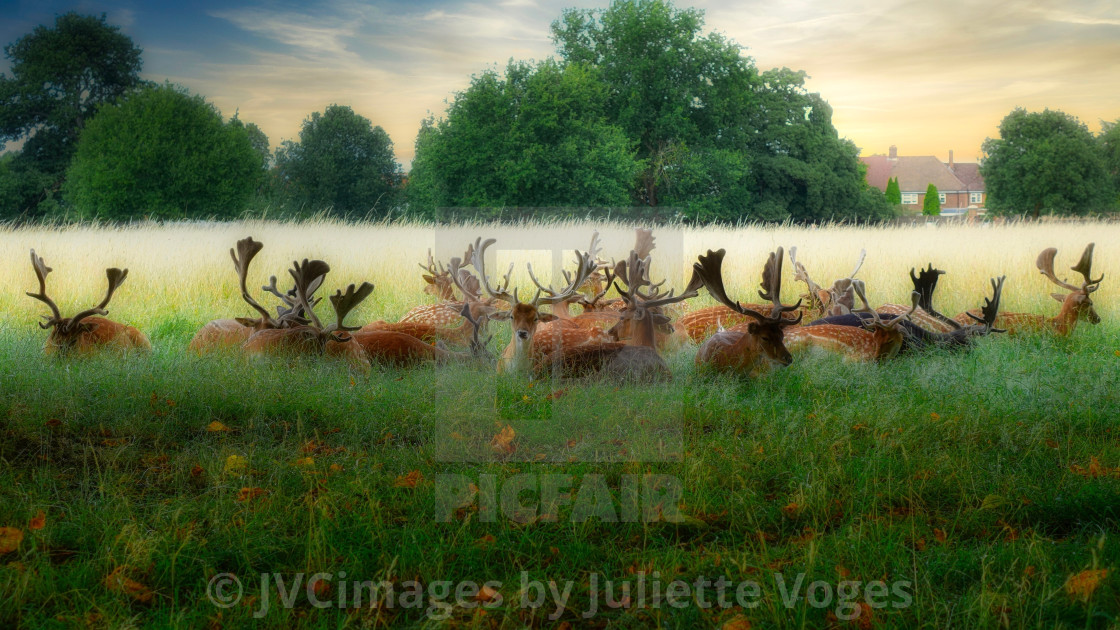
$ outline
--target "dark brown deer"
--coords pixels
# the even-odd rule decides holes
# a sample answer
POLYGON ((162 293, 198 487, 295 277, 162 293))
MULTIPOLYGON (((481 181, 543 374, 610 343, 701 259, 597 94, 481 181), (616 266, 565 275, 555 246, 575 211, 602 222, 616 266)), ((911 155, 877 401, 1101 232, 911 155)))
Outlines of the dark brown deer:
POLYGON ((105 309, 115 292, 127 277, 128 269, 110 268, 106 270, 108 288, 105 297, 97 306, 80 312, 72 317, 64 318, 56 304, 46 293, 46 279, 52 268, 46 266, 42 258, 31 249, 31 262, 39 282, 39 292, 25 294, 46 304, 51 309, 51 315, 43 316, 44 322, 39 323, 41 329, 51 329, 43 350, 48 354, 79 355, 92 354, 104 349, 135 350, 151 350, 148 338, 136 328, 109 320, 104 317, 109 312, 105 309))
MULTIPOLYGON (((1045 277, 1069 293, 1052 293, 1051 297, 1063 304, 1059 312, 1054 318, 1032 313, 1000 313, 995 325, 1011 334, 1031 332, 1048 332, 1058 336, 1069 336, 1081 320, 1085 320, 1092 324, 1097 324, 1101 321, 1090 295, 1098 290, 1101 282, 1104 278, 1103 274, 1095 280, 1091 277, 1092 261, 1095 244, 1091 242, 1085 249, 1077 265, 1070 268, 1082 276, 1083 282, 1079 285, 1059 279, 1054 272, 1054 260, 1057 252, 1057 248, 1049 248, 1042 251, 1036 261, 1036 266, 1045 277)), ((957 315, 956 321, 963 323, 976 318, 976 313, 971 311, 957 315)))
POLYGON ((791 320, 782 315, 800 310, 802 300, 791 306, 785 306, 780 301, 783 250, 780 246, 777 251, 771 253, 764 268, 759 296, 772 303, 771 311, 766 314, 743 305, 727 296, 722 275, 722 264, 726 251, 722 249, 699 257, 694 267, 708 293, 732 311, 754 320, 719 332, 706 340, 699 349, 696 358, 697 365, 742 373, 751 376, 756 376, 776 366, 788 366, 793 360, 784 343, 784 330, 801 322, 802 314, 791 320))

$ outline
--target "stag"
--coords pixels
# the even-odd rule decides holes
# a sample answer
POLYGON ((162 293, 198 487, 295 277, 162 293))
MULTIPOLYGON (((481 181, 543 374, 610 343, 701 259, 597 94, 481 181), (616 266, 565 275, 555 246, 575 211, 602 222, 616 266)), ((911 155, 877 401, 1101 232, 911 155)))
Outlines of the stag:
POLYGON ((693 267, 709 294, 731 311, 748 319, 748 321, 719 332, 709 338, 700 346, 696 358, 696 365, 737 372, 756 377, 775 366, 787 366, 792 363, 792 357, 784 344, 784 330, 801 322, 803 314, 799 313, 794 320, 785 315, 801 309, 802 299, 792 306, 785 306, 780 301, 783 250, 780 246, 776 252, 771 253, 764 268, 759 296, 772 302, 768 312, 764 313, 730 298, 726 292, 722 275, 722 264, 726 253, 723 249, 700 256, 693 267))
POLYGON ((459 315, 472 325, 472 332, 469 353, 452 352, 438 345, 429 344, 411 335, 395 331, 375 330, 369 331, 361 330, 351 333, 351 337, 355 343, 363 349, 371 361, 378 363, 399 366, 407 366, 426 361, 434 361, 439 363, 475 361, 488 362, 489 356, 486 350, 486 342, 480 339, 481 318, 475 318, 472 314, 470 305, 464 304, 459 315))
MULTIPOLYGON (((962 324, 947 317, 934 309, 932 297, 937 285, 939 277, 947 272, 934 268, 931 262, 926 269, 919 270, 917 275, 912 267, 909 274, 913 284, 913 291, 920 294, 918 307, 911 315, 912 322, 926 330, 936 333, 949 333, 962 328, 962 324)), ((881 315, 901 316, 909 311, 909 307, 897 304, 885 304, 875 310, 881 315)))
POLYGON ((46 354, 79 355, 91 354, 104 348, 150 350, 151 345, 147 337, 136 328, 112 321, 104 317, 108 312, 106 308, 114 293, 127 277, 128 269, 110 268, 106 270, 108 288, 105 297, 97 306, 80 312, 72 317, 64 318, 55 302, 46 294, 46 279, 52 269, 31 249, 31 262, 39 282, 39 292, 25 294, 42 302, 50 308, 51 315, 43 317, 44 321, 38 324, 43 329, 51 329, 44 347, 46 354))
MULTIPOLYGON (((1001 313, 996 324, 1010 334, 1033 332, 1048 332, 1058 336, 1069 336, 1081 320, 1085 320, 1092 324, 1099 324, 1101 320, 1090 297, 1098 288, 1104 276, 1092 280, 1092 261, 1095 244, 1091 242, 1085 249, 1078 263, 1070 269, 1082 275, 1083 282, 1079 285, 1059 279, 1054 272, 1054 260, 1057 253, 1057 248, 1048 248, 1042 251, 1036 261, 1036 266, 1045 277, 1069 293, 1052 293, 1051 297, 1063 304, 1059 312, 1054 318, 1031 313, 1001 313)), ((976 317, 975 312, 966 312, 958 315, 955 319, 960 323, 976 317)))
POLYGON ((252 334, 242 347, 250 355, 283 353, 299 355, 325 355, 341 356, 360 367, 368 365, 368 358, 360 345, 353 342, 350 332, 359 328, 344 325, 345 317, 372 293, 374 286, 365 281, 358 288, 353 284, 348 285, 345 292, 338 290, 328 299, 336 315, 336 321, 324 326, 314 311, 313 293, 321 286, 330 268, 325 261, 304 259, 302 263, 294 261, 289 273, 292 277, 295 285, 293 299, 295 307, 291 312, 279 318, 280 327, 261 330, 252 334), (295 323, 295 319, 305 316, 308 323, 295 323))
POLYGON ((866 313, 869 319, 860 321, 860 327, 826 323, 795 327, 786 331, 785 344, 792 350, 814 346, 838 353, 850 361, 882 361, 896 356, 903 346, 905 335, 901 325, 917 307, 920 295, 916 292, 911 293, 912 305, 910 312, 885 322, 869 304, 866 298, 863 280, 853 280, 850 287, 864 306, 850 312, 857 315, 866 313))
MULTIPOLYGON (((271 284, 261 288, 280 299, 282 306, 278 306, 275 317, 251 296, 247 288, 248 269, 252 261, 263 248, 263 244, 248 237, 237 242, 235 248, 230 248, 230 254, 239 282, 242 299, 260 315, 256 318, 236 317, 211 321, 201 328, 192 339, 188 347, 192 351, 198 352, 239 347, 254 333, 262 330, 308 323, 294 300, 294 289, 286 295, 276 288, 276 276, 271 277, 271 284)), ((319 300, 313 300, 311 306, 317 304, 319 300)))

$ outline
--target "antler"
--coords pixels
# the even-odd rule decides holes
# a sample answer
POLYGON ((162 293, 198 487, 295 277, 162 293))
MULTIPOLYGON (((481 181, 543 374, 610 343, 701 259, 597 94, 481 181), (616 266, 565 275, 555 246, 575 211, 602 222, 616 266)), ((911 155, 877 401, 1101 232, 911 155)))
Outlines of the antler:
MULTIPOLYGON (((802 302, 800 298, 795 305, 787 307, 782 305, 780 301, 781 280, 783 261, 783 248, 779 246, 775 252, 771 252, 763 271, 762 288, 757 292, 762 299, 770 300, 773 305, 771 313, 772 318, 780 318, 782 313, 789 312, 799 309, 802 302)), ((797 320, 798 324, 804 314, 800 314, 797 320)))
POLYGON ((103 300, 95 307, 83 311, 72 317, 69 322, 69 326, 74 326, 83 319, 92 315, 107 315, 105 308, 110 301, 117 288, 123 283, 127 276, 128 270, 126 269, 108 268, 106 272, 108 283, 108 287, 107 292, 103 300))
POLYGON ((466 319, 472 326, 472 337, 469 346, 472 355, 479 358, 488 358, 488 353, 486 347, 488 343, 493 336, 488 337, 486 341, 480 340, 480 331, 482 323, 482 318, 476 318, 471 314, 471 303, 465 303, 459 314, 466 319))
POLYGON ((1057 285, 1072 292, 1083 292, 1087 294, 1096 291, 1104 275, 1094 281, 1091 277, 1092 255, 1096 243, 1090 243, 1085 249, 1078 264, 1070 268, 1083 276, 1084 282, 1080 287, 1063 280, 1059 280, 1054 272, 1054 260, 1057 252, 1057 248, 1048 248, 1042 251, 1037 258, 1036 265, 1041 273, 1057 285))
POLYGON ((655 239, 652 235, 652 230, 648 228, 636 228, 636 239, 635 246, 633 250, 636 254, 638 258, 643 260, 648 258, 655 247, 655 239))
POLYGON ((442 263, 437 263, 434 259, 432 255, 432 250, 429 248, 427 252, 427 264, 419 263, 418 264, 421 268, 425 269, 434 276, 444 275, 447 271, 443 268, 442 263), (437 268, 437 264, 438 264, 438 271, 437 268))
MULTIPOLYGON (((569 284, 560 291, 552 290, 551 285, 546 289, 541 287, 533 275, 531 265, 527 265, 530 276, 538 287, 537 294, 532 302, 534 306, 563 302, 573 296, 595 270, 597 266, 588 252, 574 251, 577 267, 574 273, 565 272, 564 275, 569 284), (546 296, 541 296, 542 289, 550 294, 546 296)), ((597 243, 598 235, 594 233, 592 244, 593 249, 597 243)))
POLYGON ((722 275, 722 265, 726 252, 725 248, 715 252, 708 250, 706 255, 698 256, 698 262, 693 265, 694 277, 698 277, 704 286, 715 299, 729 308, 741 314, 750 316, 760 321, 764 321, 768 319, 765 315, 745 307, 740 303, 728 297, 725 290, 722 275))
POLYGON ((803 282, 807 285, 808 292, 801 297, 808 297, 813 308, 823 311, 823 304, 820 298, 820 293, 823 289, 818 284, 811 280, 803 264, 796 260, 797 247, 795 246, 790 248, 789 255, 791 262, 794 266, 794 279, 803 282))
POLYGON ((481 285, 492 298, 513 303, 518 303, 516 288, 511 296, 508 289, 513 267, 512 262, 503 279, 503 284, 496 289, 490 287, 490 280, 486 273, 484 264, 485 250, 497 241, 493 239, 488 239, 483 242, 480 236, 469 249, 471 263, 479 273, 481 285))
POLYGON ((51 309, 53 317, 44 316, 46 323, 39 323, 40 328, 45 329, 55 325, 62 319, 59 309, 52 299, 47 296, 45 288, 45 283, 47 275, 52 271, 52 268, 46 266, 42 258, 36 255, 34 249, 31 249, 31 261, 39 282, 39 293, 35 293, 27 292, 26 295, 41 301, 51 309))
MULTIPOLYGON (((260 287, 265 291, 275 295, 281 301, 284 306, 277 306, 277 325, 290 322, 302 325, 310 322, 303 315, 303 308, 296 300, 294 287, 286 293, 281 292, 276 285, 277 280, 276 276, 270 276, 270 284, 260 287)), ((310 287, 309 300, 310 305, 313 309, 323 299, 310 297, 318 288, 322 281, 322 277, 310 287)))
POLYGON ((899 325, 903 319, 909 319, 918 307, 920 298, 920 294, 915 291, 911 293, 911 297, 912 307, 908 312, 900 316, 896 317, 889 323, 883 324, 878 312, 871 308, 866 297, 865 290, 865 285, 863 281, 852 279, 852 288, 864 307, 851 311, 854 313, 867 313, 871 315, 873 320, 873 324, 881 326, 885 328, 893 328, 899 325))
POLYGON ((921 295, 921 299, 919 303, 920 308, 928 312, 933 312, 932 301, 932 295, 935 289, 940 275, 947 273, 942 270, 933 268, 932 263, 929 263, 927 268, 919 271, 915 276, 915 269, 911 267, 910 274, 915 290, 921 295))
POLYGON ((322 283, 330 268, 328 264, 321 260, 311 260, 305 259, 300 263, 293 260, 293 266, 288 272, 293 278, 295 285, 295 298, 297 306, 302 309, 314 327, 322 330, 323 326, 315 314, 311 304, 311 296, 322 283))
POLYGON ((348 285, 345 293, 337 289, 335 294, 329 297, 330 302, 336 314, 336 322, 327 326, 322 332, 330 334, 337 342, 342 340, 332 334, 337 331, 351 331, 360 329, 360 327, 349 327, 344 325, 344 318, 373 292, 375 286, 368 282, 364 282, 356 289, 354 284, 348 285))
POLYGON ((262 315, 265 322, 275 323, 268 311, 251 297, 247 289, 247 276, 248 268, 252 260, 263 248, 263 243, 256 241, 250 236, 237 242, 235 248, 230 248, 230 255, 233 261, 236 272, 239 278, 239 284, 241 291, 241 297, 255 310, 262 315))
POLYGON ((983 325, 990 332, 1006 332, 1006 330, 994 328, 995 321, 998 314, 1002 291, 1003 286, 1006 276, 1002 276, 997 279, 991 279, 991 283, 993 290, 993 296, 991 299, 985 298, 985 304, 981 309, 982 317, 977 317, 970 312, 967 313, 969 317, 983 325))

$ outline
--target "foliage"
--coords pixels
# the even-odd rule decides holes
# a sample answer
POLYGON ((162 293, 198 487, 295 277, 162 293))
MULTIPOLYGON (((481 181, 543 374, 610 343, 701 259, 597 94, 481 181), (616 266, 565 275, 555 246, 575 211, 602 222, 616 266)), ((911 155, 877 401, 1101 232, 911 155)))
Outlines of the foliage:
POLYGON ((628 205, 631 185, 640 167, 630 143, 620 129, 603 121, 607 88, 598 78, 598 70, 585 64, 561 64, 549 59, 540 63, 510 62, 503 77, 491 69, 472 78, 470 88, 458 94, 442 121, 426 120, 418 136, 409 186, 410 205, 436 218, 447 218, 448 208, 466 206, 484 208, 475 215, 485 217, 509 207, 604 206, 628 205))
POLYGON ((402 179, 402 171, 394 156, 393 145, 387 133, 379 126, 373 126, 370 120, 355 113, 350 107, 335 104, 327 107, 323 113, 315 112, 303 122, 299 142, 286 141, 276 150, 273 183, 280 194, 310 205, 328 209, 331 214, 338 216, 386 216, 394 209, 402 179))
POLYGON ((940 202, 939 192, 936 186, 931 182, 927 187, 923 203, 922 214, 929 216, 939 216, 941 207, 940 202))
POLYGON ((888 203, 895 205, 901 205, 901 191, 897 177, 888 179, 888 182, 885 193, 885 197, 888 203))
POLYGON ((988 196, 988 212, 1001 215, 1028 215, 1036 218, 1042 214, 1068 214, 1083 215, 1115 208, 1113 184, 1108 175, 1105 157, 1098 143, 1084 124, 1075 117, 1060 111, 1047 109, 1042 112, 1029 112, 1018 107, 1002 120, 999 139, 988 138, 982 146, 986 157, 981 167, 988 196))
MULTIPOLYGON (((1102 130, 1097 139, 1104 157, 1105 167, 1111 182, 1114 195, 1120 195, 1120 128, 1119 121, 1112 122, 1102 121, 1102 130)), ((1120 201, 1114 196, 1114 203, 1120 206, 1120 201)))
POLYGON ((224 123, 218 110, 202 98, 169 84, 139 89, 124 96, 112 105, 102 107, 84 130, 63 191, 80 217, 119 220, 141 217, 168 219, 215 217, 230 218, 240 213, 263 176, 261 154, 253 148, 246 126, 240 123, 224 123))
POLYGON ((11 76, 0 74, 0 143, 24 138, 18 160, 5 175, 20 180, 0 185, 6 189, 0 195, 0 216, 42 216, 54 203, 39 208, 39 203, 52 199, 76 147, 80 132, 101 104, 111 101, 140 84, 141 52, 118 28, 107 24, 104 15, 98 18, 70 12, 57 17, 53 27, 41 26, 4 48, 10 63, 11 76))

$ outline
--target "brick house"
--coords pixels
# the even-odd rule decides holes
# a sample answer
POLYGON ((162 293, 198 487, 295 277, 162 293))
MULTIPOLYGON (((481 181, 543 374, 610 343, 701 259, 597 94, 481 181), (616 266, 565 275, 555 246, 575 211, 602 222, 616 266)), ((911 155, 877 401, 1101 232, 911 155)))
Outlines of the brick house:
POLYGON ((891 145, 888 155, 875 155, 859 158, 867 167, 866 179, 869 184, 885 192, 888 180, 897 177, 902 195, 902 205, 913 211, 920 212, 923 206, 926 191, 930 183, 937 187, 943 214, 965 214, 971 207, 983 211, 986 199, 984 183, 977 163, 955 163, 950 150, 948 165, 934 156, 897 156, 897 146, 891 145))

